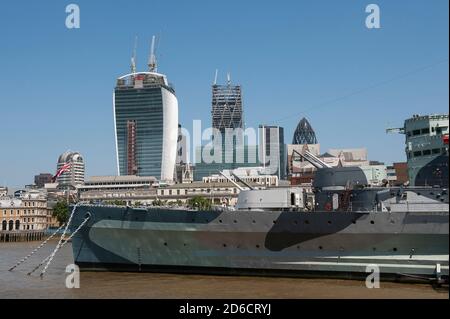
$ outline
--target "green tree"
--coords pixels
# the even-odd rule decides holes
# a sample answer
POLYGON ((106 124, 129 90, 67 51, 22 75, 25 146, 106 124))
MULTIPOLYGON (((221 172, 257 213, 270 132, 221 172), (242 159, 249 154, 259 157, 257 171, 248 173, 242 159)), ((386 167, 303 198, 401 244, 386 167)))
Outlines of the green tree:
POLYGON ((60 225, 61 225, 67 221, 69 217, 69 207, 66 201, 58 201, 54 207, 53 210, 53 216, 56 217, 60 225))
POLYGON ((207 199, 201 196, 194 196, 193 198, 189 199, 187 203, 189 207, 200 210, 207 210, 211 209, 211 202, 207 199))
POLYGON ((166 201, 163 201, 159 199, 157 199, 153 201, 152 204, 154 206, 164 206, 166 203, 166 201))
POLYGON ((125 206, 127 205, 126 201, 120 200, 115 200, 111 201, 111 204, 117 206, 125 206))

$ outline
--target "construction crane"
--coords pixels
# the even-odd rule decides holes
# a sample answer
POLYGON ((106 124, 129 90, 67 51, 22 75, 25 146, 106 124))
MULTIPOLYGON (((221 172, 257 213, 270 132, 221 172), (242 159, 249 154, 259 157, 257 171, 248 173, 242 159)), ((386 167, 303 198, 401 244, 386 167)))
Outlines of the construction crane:
POLYGON ((157 72, 157 62, 155 54, 155 42, 156 38, 154 35, 152 38, 150 54, 148 63, 149 71, 152 72, 157 72))
POLYGON ((136 58, 137 44, 138 38, 139 37, 135 36, 135 40, 133 54, 131 60, 131 71, 133 74, 136 73, 136 58))

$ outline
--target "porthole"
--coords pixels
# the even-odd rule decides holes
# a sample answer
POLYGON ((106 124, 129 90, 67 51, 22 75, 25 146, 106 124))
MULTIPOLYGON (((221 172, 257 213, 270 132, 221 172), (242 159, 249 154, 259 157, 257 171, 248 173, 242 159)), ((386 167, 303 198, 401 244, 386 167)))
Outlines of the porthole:
POLYGON ((375 222, 372 220, 371 219, 370 224, 374 224, 375 222))
POLYGON ((393 248, 393 251, 396 252, 397 250, 397 248, 393 248))
POLYGON ((256 221, 254 220, 251 222, 256 223, 256 221))
POLYGON ((276 224, 277 223, 276 220, 273 220, 273 224, 276 224))
POLYGON ((329 220, 327 223, 330 225, 333 223, 329 220))
POLYGON ((319 246, 319 250, 322 250, 323 248, 323 246, 319 246))
POLYGON ((373 247, 372 250, 375 251, 377 250, 376 247, 373 247))
POLYGON ((309 220, 305 220, 304 224, 305 222, 305 224, 309 224, 309 220))
POLYGON ((223 244, 223 247, 226 248, 228 246, 225 244, 223 244))
POLYGON ((260 245, 256 245, 256 248, 260 248, 260 245))
POLYGON ((168 245, 166 241, 164 244, 164 246, 167 246, 168 245))
POLYGON ((224 222, 220 219, 219 222, 220 223, 224 222))
POLYGON ((237 223, 237 220, 234 220, 234 223, 237 223))

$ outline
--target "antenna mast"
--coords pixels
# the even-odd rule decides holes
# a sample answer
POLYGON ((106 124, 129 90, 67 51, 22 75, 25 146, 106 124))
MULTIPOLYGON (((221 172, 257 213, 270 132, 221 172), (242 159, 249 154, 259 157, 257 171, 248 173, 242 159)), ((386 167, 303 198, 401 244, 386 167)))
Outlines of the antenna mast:
POLYGON ((152 38, 150 54, 148 65, 149 67, 149 71, 152 72, 157 72, 157 63, 155 53, 155 41, 156 37, 154 35, 152 38))

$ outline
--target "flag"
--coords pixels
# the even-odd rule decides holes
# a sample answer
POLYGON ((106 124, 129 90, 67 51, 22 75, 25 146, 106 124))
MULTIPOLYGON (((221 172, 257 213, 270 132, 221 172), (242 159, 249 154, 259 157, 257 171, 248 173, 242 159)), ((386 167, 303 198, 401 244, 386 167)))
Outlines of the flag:
POLYGON ((53 178, 53 182, 55 182, 57 178, 63 174, 64 172, 69 171, 71 167, 71 163, 66 163, 59 169, 58 169, 54 177, 53 178))

